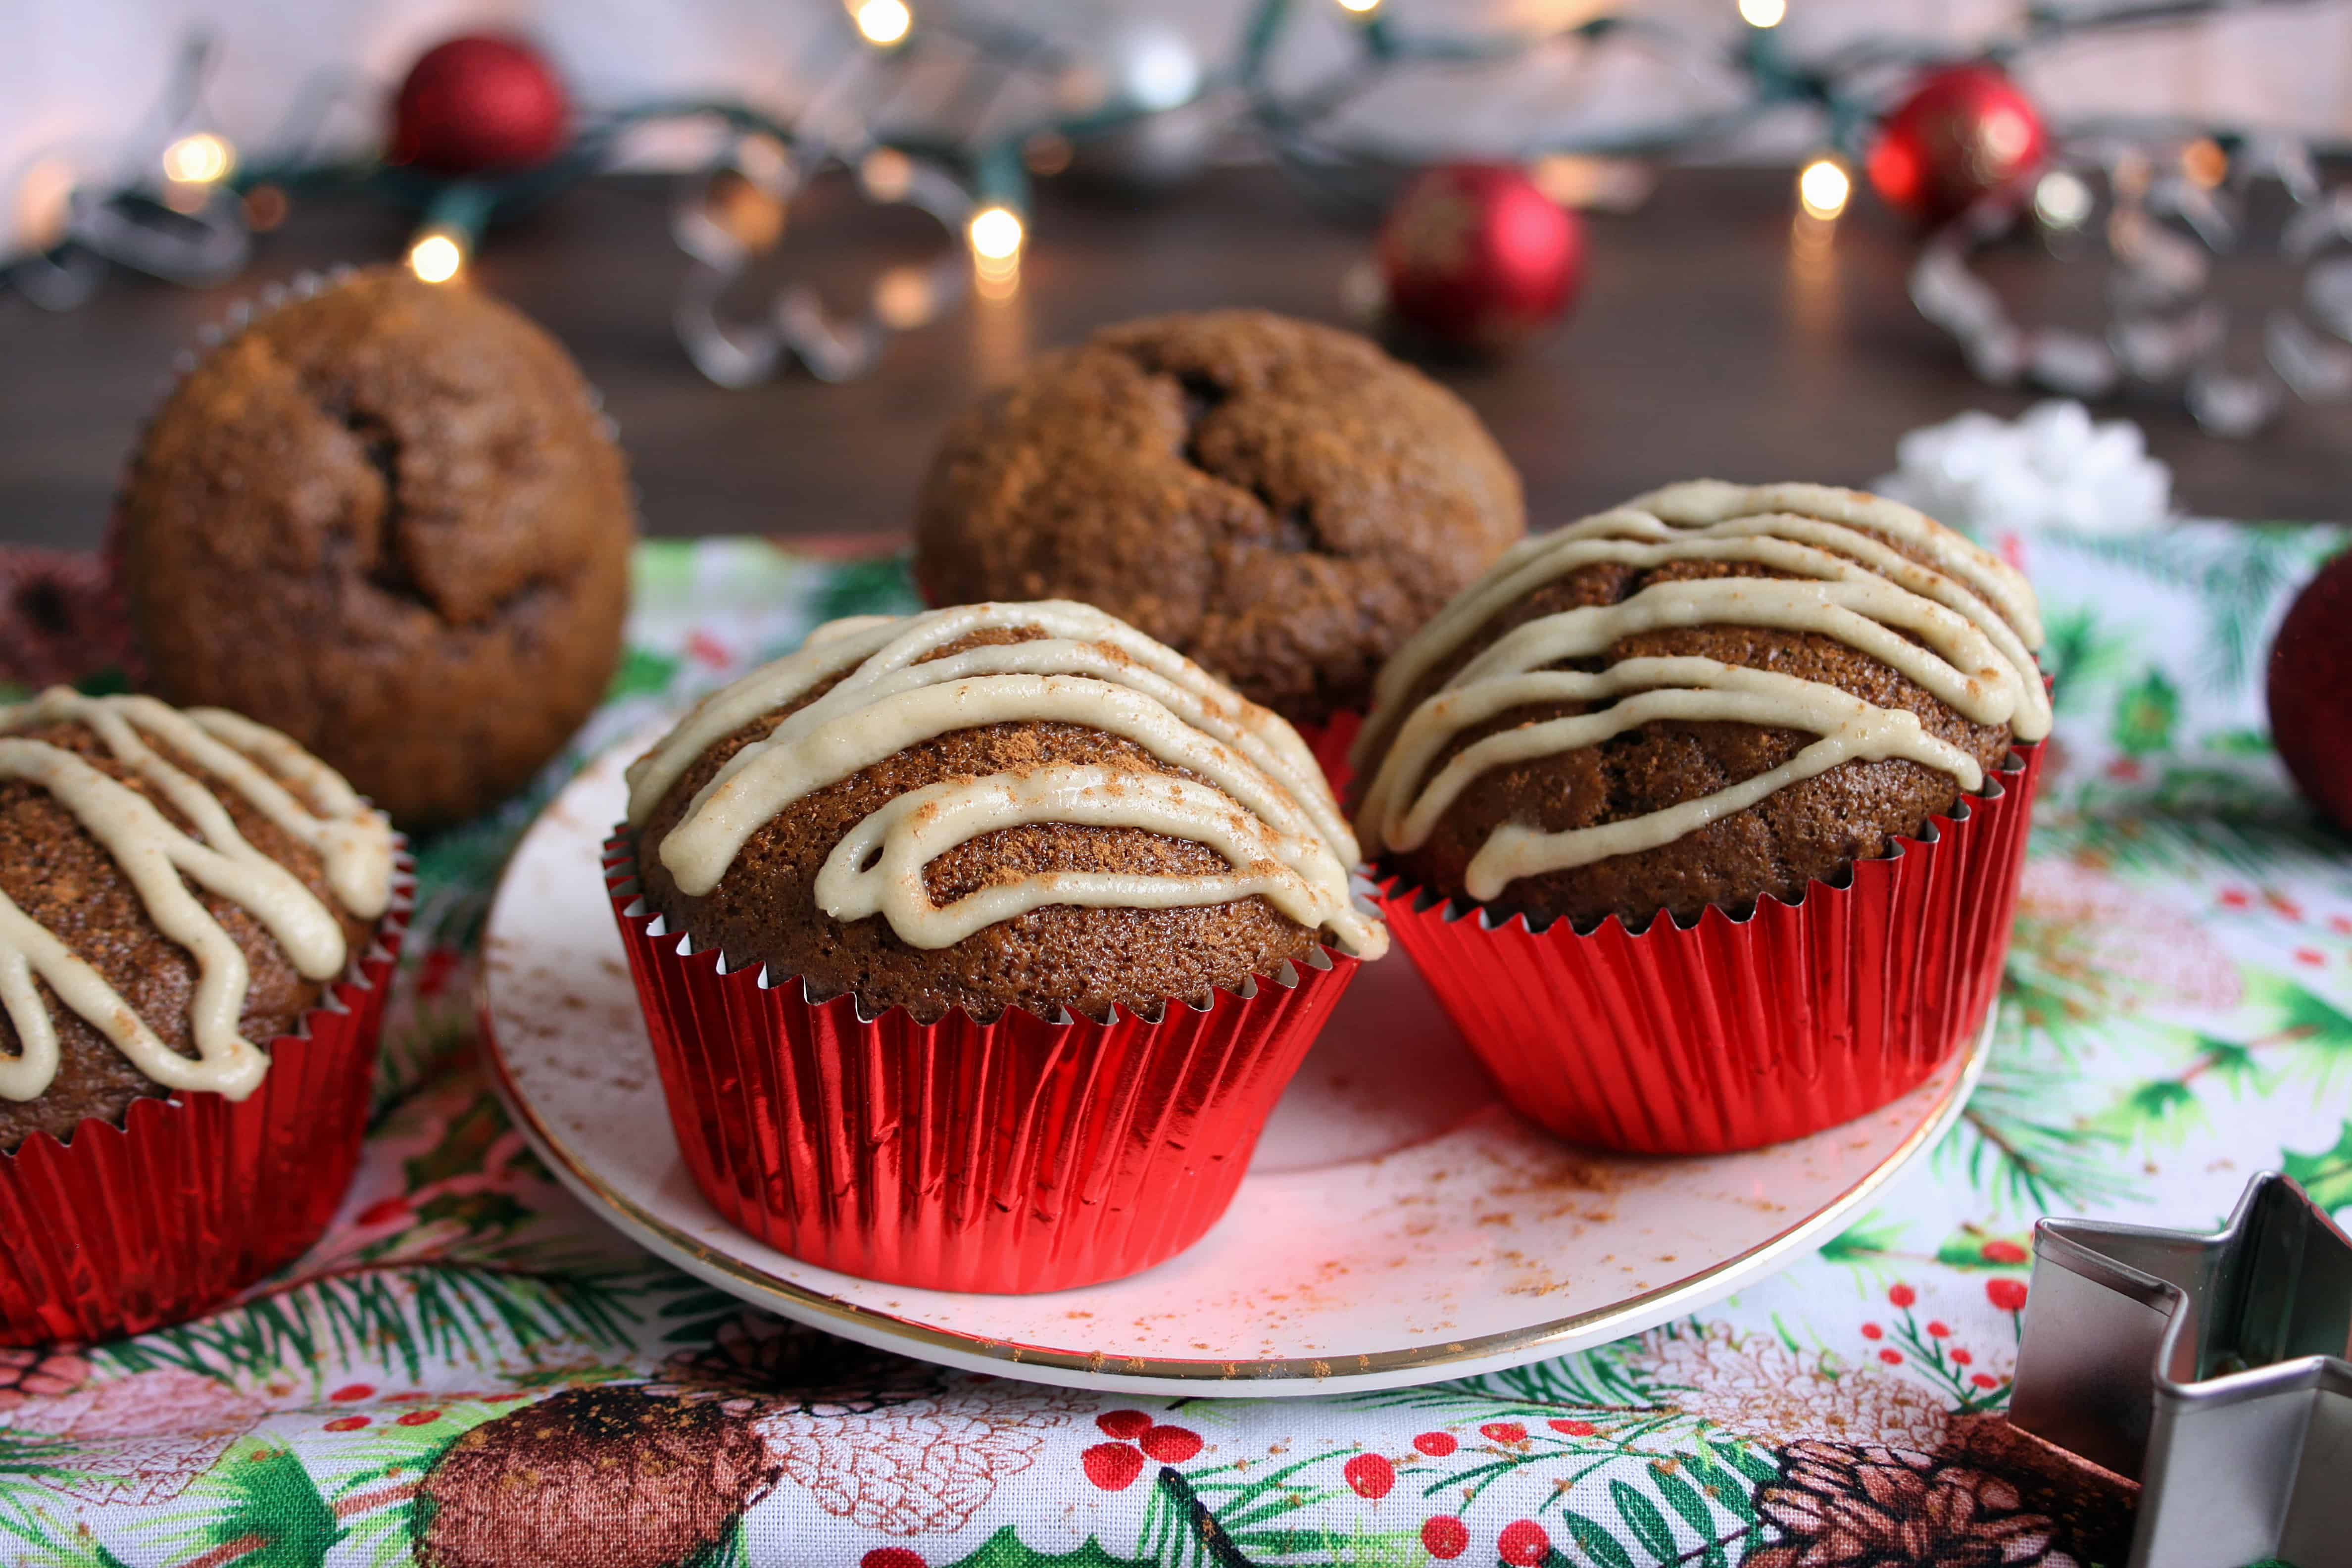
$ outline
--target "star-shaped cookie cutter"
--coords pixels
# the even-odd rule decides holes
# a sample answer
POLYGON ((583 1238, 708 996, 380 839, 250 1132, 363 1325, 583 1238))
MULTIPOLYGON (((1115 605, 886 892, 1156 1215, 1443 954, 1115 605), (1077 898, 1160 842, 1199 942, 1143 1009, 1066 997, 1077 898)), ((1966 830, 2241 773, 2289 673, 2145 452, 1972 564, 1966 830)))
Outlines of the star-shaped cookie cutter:
POLYGON ((2140 1480, 2142 1491, 2129 1568, 2231 1568, 2276 1556, 2303 1568, 2352 1563, 2352 1242, 2291 1178, 2271 1172, 2254 1177, 2223 1230, 2210 1236, 2079 1219, 2044 1219, 2037 1225, 2031 1294, 2009 1415, 2013 1426, 2110 1471, 2140 1480))

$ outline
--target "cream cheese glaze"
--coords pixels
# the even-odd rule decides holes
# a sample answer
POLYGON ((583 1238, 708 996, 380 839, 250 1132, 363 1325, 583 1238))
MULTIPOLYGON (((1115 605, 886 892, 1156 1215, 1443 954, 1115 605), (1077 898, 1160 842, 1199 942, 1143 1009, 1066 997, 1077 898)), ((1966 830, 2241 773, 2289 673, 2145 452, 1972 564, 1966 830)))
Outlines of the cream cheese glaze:
POLYGON ((0 1097, 24 1101, 42 1094, 53 1080, 60 1055, 55 1020, 35 984, 37 978, 151 1079, 169 1089, 215 1091, 240 1100, 259 1085, 269 1058, 237 1032, 251 977, 245 956, 188 884, 244 908, 276 939, 299 973, 321 982, 341 973, 350 955, 336 915, 290 872, 244 840, 215 790, 229 787, 266 818, 320 854, 332 896, 355 917, 382 915, 391 897, 393 850, 389 822, 358 797, 337 773, 281 734, 222 710, 177 710, 150 697, 87 697, 58 687, 28 702, 0 709, 0 778, 24 779, 49 792, 107 851, 136 889, 156 928, 195 958, 199 973, 190 1009, 195 1059, 169 1048, 92 967, 0 891, 0 996, 21 1045, 16 1057, 0 1056, 0 1097), (18 734, 30 726, 80 723, 194 827, 194 836, 173 824, 152 802, 70 751, 18 734), (201 779, 156 752, 153 741, 205 773, 201 779))
POLYGON ((1465 889, 1474 899, 1493 900, 1513 880, 1660 847, 1847 761, 1900 758, 1948 773, 1971 793, 1984 783, 1975 758, 1928 733, 1910 711, 1880 708, 1831 684, 1696 657, 1624 658, 1590 674, 1549 667, 1602 655, 1622 638, 1652 630, 1719 624, 1767 627, 1829 636, 1887 665, 1976 724, 2006 724, 2020 742, 2039 741, 2050 731, 2049 700, 2033 657, 2042 634, 2032 587, 2007 564, 1911 508, 1858 492, 1801 483, 1750 487, 1698 480, 1666 488, 1516 547, 1402 648, 1382 673, 1353 762, 1370 778, 1356 826, 1372 853, 1410 851, 1425 843, 1446 810, 1478 776, 1496 766, 1582 749, 1654 720, 1729 721, 1804 731, 1821 737, 1776 769, 1697 799, 1617 822, 1551 833, 1517 822, 1497 826, 1468 866, 1465 889), (1422 681, 1506 608, 1576 569, 1608 562, 1642 569, 1696 560, 1750 563, 1789 575, 1656 582, 1618 604, 1580 607, 1533 619, 1502 636, 1408 710, 1403 706, 1422 681), (1566 702, 1594 704, 1593 710, 1487 734, 1436 764, 1461 732, 1517 707, 1566 702), (1928 563, 1887 547, 1895 540, 1928 563))
POLYGON ((1124 737, 1193 778, 1117 767, 1065 765, 940 783, 897 797, 856 825, 831 852, 814 887, 820 909, 845 922, 879 914, 909 946, 944 949, 986 926, 1048 904, 1132 908, 1191 907, 1259 896, 1301 925, 1320 929, 1361 958, 1385 951, 1386 929, 1355 907, 1348 886, 1358 847, 1314 759, 1288 724, 1235 694, 1188 660, 1099 609, 1070 601, 965 605, 907 617, 859 617, 818 627, 803 648, 705 698, 666 739, 629 768, 629 823, 641 826, 697 759, 725 736, 827 684, 831 687, 728 760, 653 851, 689 897, 713 890, 751 837, 798 800, 923 741, 959 730, 1009 721, 1066 721, 1124 737), (991 831, 1040 822, 1136 827, 1202 844, 1225 858, 1227 875, 1191 876, 1061 872, 1033 874, 938 907, 926 890, 923 868, 945 850, 991 831), (931 657, 979 631, 1025 628, 1045 636, 931 657))

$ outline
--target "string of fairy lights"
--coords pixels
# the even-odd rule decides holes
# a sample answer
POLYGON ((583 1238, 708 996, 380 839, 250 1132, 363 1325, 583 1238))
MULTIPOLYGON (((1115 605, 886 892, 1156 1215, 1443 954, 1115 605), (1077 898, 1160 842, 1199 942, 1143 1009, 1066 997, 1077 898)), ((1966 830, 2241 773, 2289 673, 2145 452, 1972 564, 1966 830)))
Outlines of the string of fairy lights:
MULTIPOLYGON (((1503 68, 1549 49, 1599 51, 1622 40, 1668 60, 1708 68, 1738 85, 1732 100, 1628 123, 1535 129, 1507 152, 1557 200, 1594 189, 1596 165, 1650 162, 1727 146, 1766 116, 1795 106, 1816 112, 1824 129, 1793 179, 1793 205, 1814 220, 1834 220, 1848 207, 1880 120, 1908 78, 1964 56, 1941 40, 1871 36, 1804 56, 1784 40, 1790 0, 1726 0, 1725 26, 1704 37, 1640 14, 1609 12, 1549 30, 1476 37, 1423 31, 1405 18, 1406 0, 1255 0, 1227 63, 1201 61, 1163 31, 1088 98, 1056 85, 1091 66, 1070 29, 985 17, 950 0, 844 0, 845 51, 790 118, 736 100, 654 101, 576 116, 560 150, 530 167, 447 174, 375 157, 325 156, 312 150, 331 94, 304 92, 292 126, 250 156, 204 118, 202 88, 215 54, 209 40, 191 40, 155 121, 165 131, 149 163, 110 184, 39 163, 19 180, 16 201, 24 249, 0 260, 0 283, 55 310, 89 299, 112 265, 194 285, 235 278, 247 262, 253 235, 282 224, 292 203, 320 190, 362 187, 419 209, 405 261, 419 278, 440 283, 463 274, 492 222, 614 165, 640 129, 686 121, 716 124, 720 152, 684 186, 672 227, 696 266, 678 309, 681 338, 705 373, 731 384, 758 379, 788 353, 822 376, 852 376, 873 363, 882 335, 932 319, 966 288, 1000 297, 1015 288, 1031 235, 1030 184, 1155 121, 1211 111, 1214 138, 1229 147, 1244 135, 1280 162, 1313 200, 1376 212, 1434 151, 1381 139, 1386 120, 1348 113, 1373 90, 1412 71, 1503 68), (716 304, 725 287, 780 230, 782 207, 826 168, 847 170, 868 201, 913 201, 960 237, 961 266, 885 276, 862 320, 831 320, 805 299, 781 301, 763 321, 728 321, 716 304), (1007 83, 1044 81, 1036 113, 944 126, 895 119, 887 106, 911 73, 945 65, 984 82, 973 97, 993 109, 1007 83), (1286 47, 1307 21, 1339 25, 1347 41, 1328 70, 1301 72, 1286 47)), ((2064 5, 2034 0, 2012 30, 1963 53, 2001 66, 2063 38, 2180 24, 2257 6, 2316 5, 2327 0, 2145 0, 2064 5)), ((2076 171, 2053 167, 2029 193, 2031 213, 2060 226, 2087 216, 2092 196, 2076 171)), ((2234 145, 2231 134, 2175 126, 2216 149, 2234 145)))

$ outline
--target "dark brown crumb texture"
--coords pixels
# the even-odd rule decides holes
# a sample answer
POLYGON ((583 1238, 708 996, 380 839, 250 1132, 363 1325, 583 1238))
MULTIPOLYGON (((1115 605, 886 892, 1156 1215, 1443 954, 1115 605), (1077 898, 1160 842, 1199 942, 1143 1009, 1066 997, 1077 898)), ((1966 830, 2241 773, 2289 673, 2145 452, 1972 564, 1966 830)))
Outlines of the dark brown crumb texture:
POLYGON ((1083 345, 1046 356, 954 421, 935 458, 918 504, 916 574, 934 604, 1068 597, 1097 605, 1187 655, 1252 699, 1302 724, 1365 707, 1372 677, 1395 648, 1525 531, 1518 477, 1474 413, 1454 395, 1356 335, 1260 311, 1231 310, 1141 320, 1100 331, 1083 345))
MULTIPOLYGON (((803 976, 815 997, 852 993, 867 1017, 900 1005, 928 1023, 958 1007, 984 1021, 1014 1005, 1050 1018, 1062 1008, 1100 1019, 1112 1005, 1156 1018, 1167 998, 1206 1003, 1213 988, 1235 989, 1312 952, 1317 936, 1257 897, 1206 907, 1158 910, 1047 906, 989 926, 945 950, 919 950, 902 942, 880 916, 843 924, 818 909, 814 884, 827 855, 853 826, 898 795, 944 780, 1026 771, 1052 763, 1094 763, 1192 776, 1125 740, 1085 726, 1055 722, 1006 722, 950 732, 917 745, 799 800, 753 835, 714 890, 700 899, 683 894, 653 852, 696 795, 730 757, 826 689, 823 687, 717 742, 666 795, 637 837, 639 873, 649 902, 703 945, 716 944, 732 964, 766 964, 772 976, 803 976)), ((982 888, 1051 869, 1214 875, 1229 868, 1220 854, 1198 844, 1139 829, 1042 823, 985 833, 933 859, 925 871, 930 899, 943 906, 982 888)), ((934 658, 1012 637, 986 631, 942 647, 934 658)))
MULTIPOLYGON (((0 891, 94 968, 169 1047, 194 1058, 189 1007, 199 972, 193 957, 156 928, 139 894, 112 858, 47 791, 29 781, 0 779, 0 891)), ((57 1022, 61 1061, 47 1091, 27 1102, 0 1099, 0 1153, 39 1131, 64 1139, 88 1116, 117 1123, 137 1098, 168 1094, 37 979, 36 987, 57 1022)), ((190 884, 190 889, 240 948, 252 973, 240 1033, 264 1048, 320 999, 322 986, 300 976, 266 928, 241 908, 190 884)), ((214 790, 247 842, 291 871, 340 918, 352 954, 365 952, 372 930, 334 901, 317 855, 255 810, 235 789, 223 785, 214 790)), ((70 722, 11 732, 65 749, 144 796, 183 832, 193 828, 160 792, 124 764, 87 727, 70 722)), ((202 782, 210 775, 150 736, 159 755, 202 782)), ((21 1054, 21 1042, 12 1021, 0 1010, 0 1052, 21 1054)))
MULTIPOLYGON (((1888 854, 1895 837, 1916 836, 1932 816, 1950 811, 1962 793, 1951 775, 1903 760, 1845 763, 1661 847, 1512 882, 1486 907, 1502 916, 1523 912, 1537 925, 1563 916, 1582 930, 1614 913, 1638 931, 1661 909, 1687 921, 1713 904, 1742 911, 1765 893, 1794 901, 1812 880, 1839 881, 1852 862, 1888 854)), ((1779 766, 1818 737, 1798 731, 1737 722, 1653 721, 1595 746, 1489 770, 1461 795, 1421 848, 1384 862, 1411 880, 1462 899, 1468 865, 1496 826, 1515 821, 1554 832, 1623 820, 1713 793, 1779 766)), ((1647 633, 1615 643, 1605 657, 1556 667, 1597 670, 1625 658, 1693 655, 1825 682, 1880 706, 1913 711, 1927 730, 1995 769, 2011 747, 2008 727, 1975 725, 1886 665, 1831 637, 1768 628, 1707 625, 1647 633)), ((1654 583, 1708 576, 1781 574, 1747 563, 1679 562, 1649 572, 1612 563, 1588 565, 1546 585, 1500 613, 1416 688, 1406 711, 1513 627, 1570 608, 1619 603, 1654 583)), ((1558 703, 1517 708, 1465 731, 1436 758, 1432 770, 1486 734, 1590 710, 1591 704, 1558 703)), ((1879 542, 1917 558, 1897 540, 1879 542)))
POLYGON ((510 795, 566 741, 601 698, 617 661, 634 522, 624 464, 576 368, 555 340, 509 307, 463 286, 426 286, 397 268, 372 270, 264 316, 213 351, 181 384, 152 422, 131 467, 119 510, 128 606, 156 693, 177 704, 226 706, 289 733, 406 825, 465 818, 510 795))

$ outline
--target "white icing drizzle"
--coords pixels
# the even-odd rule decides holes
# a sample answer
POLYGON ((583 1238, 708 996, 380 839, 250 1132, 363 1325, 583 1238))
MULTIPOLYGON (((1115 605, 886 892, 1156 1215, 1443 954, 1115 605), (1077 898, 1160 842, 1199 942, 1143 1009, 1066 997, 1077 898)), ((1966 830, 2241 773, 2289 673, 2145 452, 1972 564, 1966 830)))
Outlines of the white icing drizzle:
POLYGON ((814 887, 819 907, 843 921, 881 914, 909 945, 943 949, 986 926, 1048 904, 1139 908, 1195 907, 1258 895, 1301 924, 1322 929, 1361 958, 1385 951, 1385 928, 1354 908, 1347 881, 1358 847, 1318 765, 1290 726, 1234 693, 1181 656, 1095 607, 1066 601, 968 605, 902 618, 861 617, 820 627, 803 648, 705 698, 657 747, 629 767, 629 822, 641 826, 698 756, 728 734, 832 681, 832 687, 736 753, 699 792, 655 851, 687 895, 709 894, 754 832, 803 797, 911 746, 956 731, 1007 721, 1067 721, 1121 736, 1205 783, 1139 769, 1053 764, 1022 773, 944 781, 896 797, 853 827, 830 854, 814 887), (1206 845, 1227 859, 1228 874, 1193 877, 1055 871, 987 888, 940 909, 929 899, 923 868, 952 847, 1002 827, 1055 822, 1141 828, 1206 845), (1033 629, 1046 636, 929 657, 971 634, 991 629, 1033 629))
POLYGON ((393 853, 390 826, 330 769, 281 734, 220 710, 176 710, 149 697, 86 697, 58 687, 28 702, 0 709, 0 777, 29 781, 50 793, 122 868, 159 931, 194 957, 199 973, 190 1012, 195 1059, 170 1049, 93 967, 0 892, 0 999, 18 1036, 20 1053, 0 1058, 0 1097, 26 1101, 47 1090, 59 1059, 55 1021, 34 984, 37 977, 153 1081, 170 1089, 215 1091, 241 1100, 262 1080, 269 1058, 237 1033, 251 976, 242 952, 188 886, 190 882, 252 913, 304 977, 324 981, 341 973, 349 954, 339 921, 295 876, 244 840, 215 790, 225 784, 269 821, 320 853, 331 893, 353 915, 373 920, 389 904, 393 853), (174 826, 150 800, 66 749, 14 733, 30 726, 79 722, 194 828, 194 837, 174 826), (199 781, 147 743, 156 739, 211 777, 199 781))
POLYGON ((1358 816, 1358 829, 1375 850, 1409 851, 1425 844, 1444 812, 1477 777, 1494 767, 1584 748, 1654 720, 1729 721, 1810 731, 1821 737, 1779 767, 1704 797, 1618 822, 1551 833, 1516 822, 1498 825, 1471 861, 1464 886, 1472 898, 1492 900, 1515 879, 1660 847, 1848 761, 1900 758, 1948 773, 1971 793, 1984 782, 1973 757, 1928 733, 1910 711, 1879 708, 1831 684, 1697 657, 1623 658, 1593 674, 1549 668, 1604 654, 1622 638, 1658 629, 1718 625, 1766 627, 1828 636, 1881 661, 1979 725, 2006 724, 2020 741, 2041 740, 2050 730, 2050 703, 2032 655, 2042 634, 2031 586, 2005 563, 1909 507, 1857 492, 1799 483, 1755 487, 1696 481, 1669 487, 1514 548, 1402 648, 1382 672, 1354 760, 1360 773, 1380 757, 1358 816), (1791 575, 1656 582, 1618 604, 1580 607, 1539 617, 1507 632, 1406 713, 1402 705, 1423 679, 1511 604, 1584 566, 1614 562, 1642 571, 1681 561, 1748 562, 1791 575), (1516 708, 1561 702, 1598 704, 1598 710, 1484 736, 1430 771, 1459 733, 1516 708), (1927 567, 1869 535, 1897 541, 1934 563, 1927 567))

